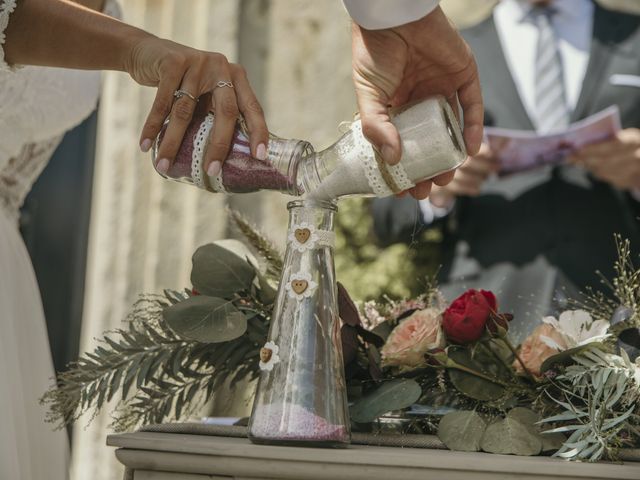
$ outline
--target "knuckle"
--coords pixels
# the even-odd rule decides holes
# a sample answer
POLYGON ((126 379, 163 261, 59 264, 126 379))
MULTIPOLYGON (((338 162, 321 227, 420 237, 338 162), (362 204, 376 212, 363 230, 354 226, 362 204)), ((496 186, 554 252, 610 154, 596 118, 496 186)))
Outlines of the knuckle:
POLYGON ((246 78, 247 76, 247 72, 245 68, 241 65, 237 64, 231 64, 230 67, 234 76, 242 78, 246 78))
POLYGON ((262 116, 264 115, 264 111, 261 105, 257 99, 257 98, 253 97, 246 103, 245 108, 246 111, 262 116))
POLYGON ((177 101, 174 107, 173 114, 175 119, 186 122, 190 121, 193 113, 193 109, 192 102, 182 101, 177 101))

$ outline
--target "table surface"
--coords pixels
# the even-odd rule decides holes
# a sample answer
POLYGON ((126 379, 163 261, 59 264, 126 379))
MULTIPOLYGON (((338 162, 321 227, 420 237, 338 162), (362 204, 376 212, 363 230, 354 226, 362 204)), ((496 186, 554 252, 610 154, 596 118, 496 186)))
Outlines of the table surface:
POLYGON ((254 445, 244 438, 238 438, 151 432, 138 432, 108 436, 107 444, 117 448, 116 457, 132 471, 134 480, 195 480, 217 478, 256 479, 333 479, 338 480, 365 479, 370 480, 381 479, 422 480, 434 478, 439 480, 500 479, 562 479, 619 479, 640 480, 640 463, 629 462, 622 464, 600 463, 595 464, 572 462, 546 457, 525 457, 411 448, 400 448, 353 445, 346 449, 299 448, 275 446, 254 445))

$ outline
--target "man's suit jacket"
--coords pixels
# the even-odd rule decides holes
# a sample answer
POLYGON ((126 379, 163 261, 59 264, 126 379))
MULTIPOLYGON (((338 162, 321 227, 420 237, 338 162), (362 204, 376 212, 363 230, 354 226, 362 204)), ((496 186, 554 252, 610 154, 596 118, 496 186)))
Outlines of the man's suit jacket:
MULTIPOLYGON (((458 198, 453 212, 444 219, 443 264, 440 281, 449 286, 450 296, 459 293, 467 287, 497 288, 499 296, 507 297, 508 308, 522 314, 534 312, 535 316, 548 313, 552 297, 558 286, 581 290, 590 285, 597 288, 601 283, 596 271, 611 279, 616 255, 613 234, 618 233, 632 241, 636 252, 640 252, 639 204, 627 193, 595 180, 577 167, 562 166, 529 172, 490 182, 482 195, 474 198, 458 198), (529 303, 523 296, 527 296, 533 294, 529 303), (534 308, 545 303, 543 310, 534 308)), ((640 77, 640 17, 606 10, 596 4, 590 58, 580 97, 572 116, 574 122, 614 104, 619 105, 623 128, 640 127, 640 87, 610 84, 612 74, 622 74, 640 77)), ((485 125, 528 130, 535 129, 519 96, 502 51, 494 22, 491 18, 462 32, 475 54, 479 68, 485 105, 485 125)), ((387 199, 373 201, 374 229, 383 244, 408 240, 420 218, 414 199, 387 199)))

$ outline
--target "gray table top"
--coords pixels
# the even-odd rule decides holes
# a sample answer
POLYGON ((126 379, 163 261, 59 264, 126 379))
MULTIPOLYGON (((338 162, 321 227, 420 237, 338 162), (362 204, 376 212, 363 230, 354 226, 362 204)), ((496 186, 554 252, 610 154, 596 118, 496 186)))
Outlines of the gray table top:
POLYGON ((619 479, 640 480, 640 463, 631 462, 622 464, 600 463, 593 464, 572 462, 546 457, 524 457, 410 448, 401 448, 353 445, 346 449, 325 449, 254 445, 244 438, 238 438, 151 432, 138 432, 108 436, 107 445, 120 448, 116 451, 117 458, 127 467, 134 470, 156 471, 228 476, 237 478, 308 479, 332 478, 338 480, 361 479, 392 479, 397 477, 404 480, 436 478, 440 480, 484 479, 575 479, 619 479))

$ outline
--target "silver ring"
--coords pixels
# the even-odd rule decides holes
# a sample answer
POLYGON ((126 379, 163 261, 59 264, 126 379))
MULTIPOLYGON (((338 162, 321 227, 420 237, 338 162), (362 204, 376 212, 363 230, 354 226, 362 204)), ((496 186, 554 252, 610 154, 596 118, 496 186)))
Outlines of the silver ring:
POLYGON ((179 99, 185 96, 197 103, 200 100, 185 90, 181 89, 179 89, 174 92, 173 96, 177 99, 179 99))
POLYGON ((221 87, 225 87, 234 88, 234 86, 232 82, 230 81, 218 81, 216 84, 216 88, 221 87))

